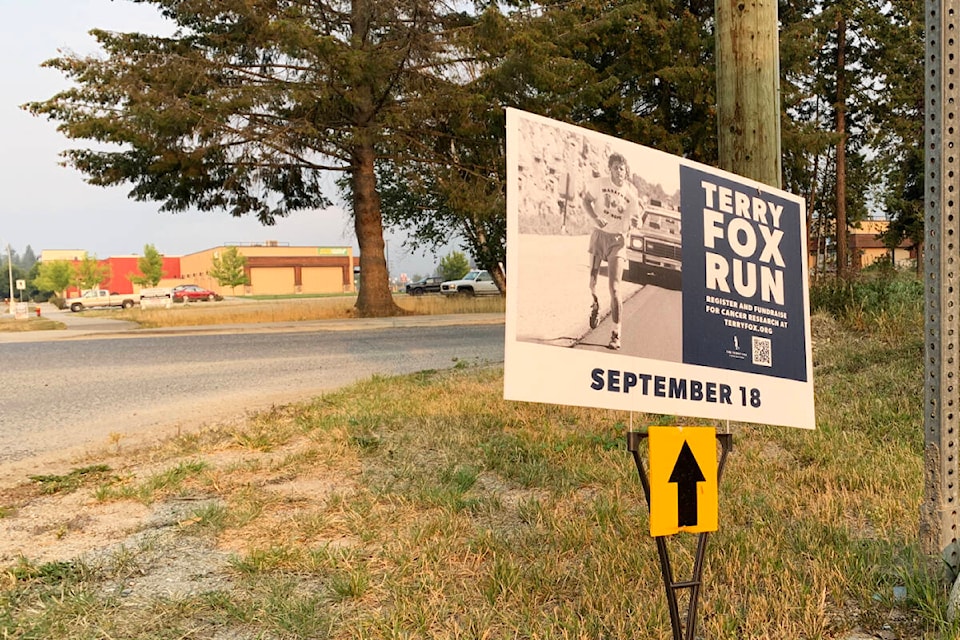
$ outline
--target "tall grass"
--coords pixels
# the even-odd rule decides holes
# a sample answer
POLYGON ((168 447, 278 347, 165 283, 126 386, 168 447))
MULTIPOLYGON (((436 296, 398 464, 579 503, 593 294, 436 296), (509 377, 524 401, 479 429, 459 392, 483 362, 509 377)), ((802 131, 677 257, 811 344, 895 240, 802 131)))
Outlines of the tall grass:
POLYGON ((816 282, 810 288, 811 309, 827 313, 850 328, 861 331, 869 330, 881 337, 896 339, 919 324, 923 313, 923 281, 912 272, 894 269, 888 265, 879 265, 865 270, 856 278, 844 281, 833 279, 816 282))

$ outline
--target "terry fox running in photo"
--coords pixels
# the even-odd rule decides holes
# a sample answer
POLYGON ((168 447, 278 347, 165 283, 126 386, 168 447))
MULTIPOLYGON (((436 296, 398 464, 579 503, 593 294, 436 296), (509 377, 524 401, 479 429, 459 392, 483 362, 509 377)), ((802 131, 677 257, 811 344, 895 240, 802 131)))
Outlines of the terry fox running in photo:
POLYGON ((622 323, 622 301, 620 297, 620 284, 622 277, 625 241, 633 220, 638 219, 640 213, 638 192, 628 180, 629 170, 625 158, 618 153, 612 153, 608 159, 609 176, 601 177, 584 189, 583 202, 585 209, 597 225, 591 235, 589 247, 591 262, 589 287, 593 298, 589 322, 592 330, 599 325, 599 304, 596 293, 597 278, 602 261, 607 261, 607 272, 610 296, 613 328, 608 348, 619 349, 622 323))

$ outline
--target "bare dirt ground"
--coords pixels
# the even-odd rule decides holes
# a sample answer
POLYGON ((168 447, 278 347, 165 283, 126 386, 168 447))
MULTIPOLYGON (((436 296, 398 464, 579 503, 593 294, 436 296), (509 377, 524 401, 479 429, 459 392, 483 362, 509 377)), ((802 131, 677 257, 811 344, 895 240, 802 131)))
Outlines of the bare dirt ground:
POLYGON ((116 475, 148 474, 152 467, 150 449, 137 451, 138 445, 119 443, 114 450, 60 452, 32 458, 5 465, 0 470, 0 508, 4 509, 0 523, 0 564, 6 565, 23 558, 39 563, 70 560, 117 543, 145 528, 161 508, 132 500, 101 502, 94 496, 95 486, 85 486, 76 491, 44 494, 42 483, 30 479, 48 475, 65 475, 72 470, 105 463, 116 475))
MULTIPOLYGON (((32 470, 16 483, 8 472, 5 484, 0 485, 0 566, 8 567, 24 561, 35 565, 80 560, 92 568, 104 568, 112 578, 105 588, 116 591, 131 603, 163 597, 178 598, 214 590, 230 590, 232 578, 231 559, 266 543, 291 515, 283 505, 301 506, 325 501, 330 494, 351 488, 350 469, 335 472, 314 470, 293 477, 277 476, 274 462, 316 444, 301 436, 268 453, 239 445, 227 435, 244 426, 242 418, 207 425, 193 435, 211 444, 189 453, 181 453, 171 439, 137 443, 68 458, 53 456, 31 460, 32 470), (221 491, 207 495, 195 493, 147 502, 136 499, 98 499, 97 491, 109 478, 92 479, 76 490, 45 494, 42 483, 30 478, 103 464, 110 468, 106 475, 135 484, 185 462, 202 460, 206 474, 217 479, 221 491), (190 528, 198 522, 197 511, 223 503, 224 496, 241 487, 259 487, 274 497, 280 508, 265 510, 247 526, 218 537, 200 535, 190 528)), ((322 540, 326 544, 351 544, 341 540, 322 540)))
POLYGON ((194 513, 205 505, 219 502, 217 496, 196 496, 146 503, 135 499, 99 500, 96 491, 107 479, 89 481, 76 490, 47 494, 37 477, 66 475, 75 470, 105 464, 109 469, 108 475, 134 484, 185 462, 202 460, 210 475, 224 475, 224 485, 265 486, 285 499, 298 500, 309 494, 311 500, 322 500, 332 486, 343 488, 343 478, 300 477, 279 480, 270 474, 271 460, 310 445, 304 437, 268 453, 241 446, 223 435, 241 431, 259 410, 285 410, 303 397, 276 396, 238 413, 235 405, 212 408, 204 423, 198 420, 167 425, 113 442, 104 442, 99 448, 81 447, 0 464, 0 568, 25 560, 36 564, 71 561, 77 559, 99 563, 118 553, 127 554, 139 548, 141 581, 157 594, 186 589, 209 590, 218 586, 208 583, 210 579, 223 580, 230 554, 240 554, 263 539, 259 531, 270 531, 276 525, 275 517, 265 513, 256 519, 256 527, 245 531, 244 539, 220 540, 220 548, 214 548, 209 540, 193 535, 180 535, 195 519, 194 513), (197 452, 176 454, 174 442, 182 436, 217 442, 197 452))

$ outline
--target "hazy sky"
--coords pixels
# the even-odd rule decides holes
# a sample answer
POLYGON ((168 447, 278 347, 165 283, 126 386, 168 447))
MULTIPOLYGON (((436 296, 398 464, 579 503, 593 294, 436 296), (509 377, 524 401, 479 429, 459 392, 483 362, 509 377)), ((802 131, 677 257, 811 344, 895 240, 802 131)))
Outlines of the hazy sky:
MULTIPOLYGON (((97 51, 96 42, 88 33, 92 27, 118 31, 167 32, 171 30, 151 5, 137 4, 128 0, 0 0, 0 58, 3 71, 4 97, 0 104, 0 139, 5 148, 0 157, 3 195, 0 199, 0 247, 8 244, 21 254, 29 244, 38 256, 43 249, 83 249, 100 257, 141 253, 144 245, 151 242, 164 255, 181 255, 228 243, 276 241, 293 245, 351 245, 358 251, 351 220, 340 208, 295 213, 271 227, 260 226, 254 218, 234 218, 223 212, 161 213, 157 203, 132 201, 126 197, 129 186, 106 188, 87 185, 77 170, 60 166, 59 152, 84 143, 70 140, 56 132, 56 123, 35 117, 19 108, 26 102, 47 99, 68 85, 59 71, 39 67, 43 61, 57 56, 60 50, 85 54, 97 51)), ((432 273, 438 258, 414 253, 403 246, 401 235, 387 238, 387 250, 392 276, 432 273)), ((444 248, 439 255, 455 250, 455 246, 444 248)))

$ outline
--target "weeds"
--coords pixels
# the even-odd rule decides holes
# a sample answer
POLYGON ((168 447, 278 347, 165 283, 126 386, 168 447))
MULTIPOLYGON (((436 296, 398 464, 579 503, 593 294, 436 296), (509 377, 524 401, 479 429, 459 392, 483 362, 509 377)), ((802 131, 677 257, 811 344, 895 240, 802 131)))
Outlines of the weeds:
POLYGON ((810 289, 811 307, 813 311, 825 312, 857 331, 870 331, 874 338, 897 340, 909 334, 921 321, 923 310, 923 281, 911 272, 894 270, 887 266, 866 269, 858 279, 843 281, 832 279, 815 283, 810 289))
POLYGON ((99 464, 76 469, 64 475, 33 475, 28 478, 39 484, 41 493, 45 494, 66 493, 74 492, 86 483, 101 481, 110 471, 110 466, 99 464))

